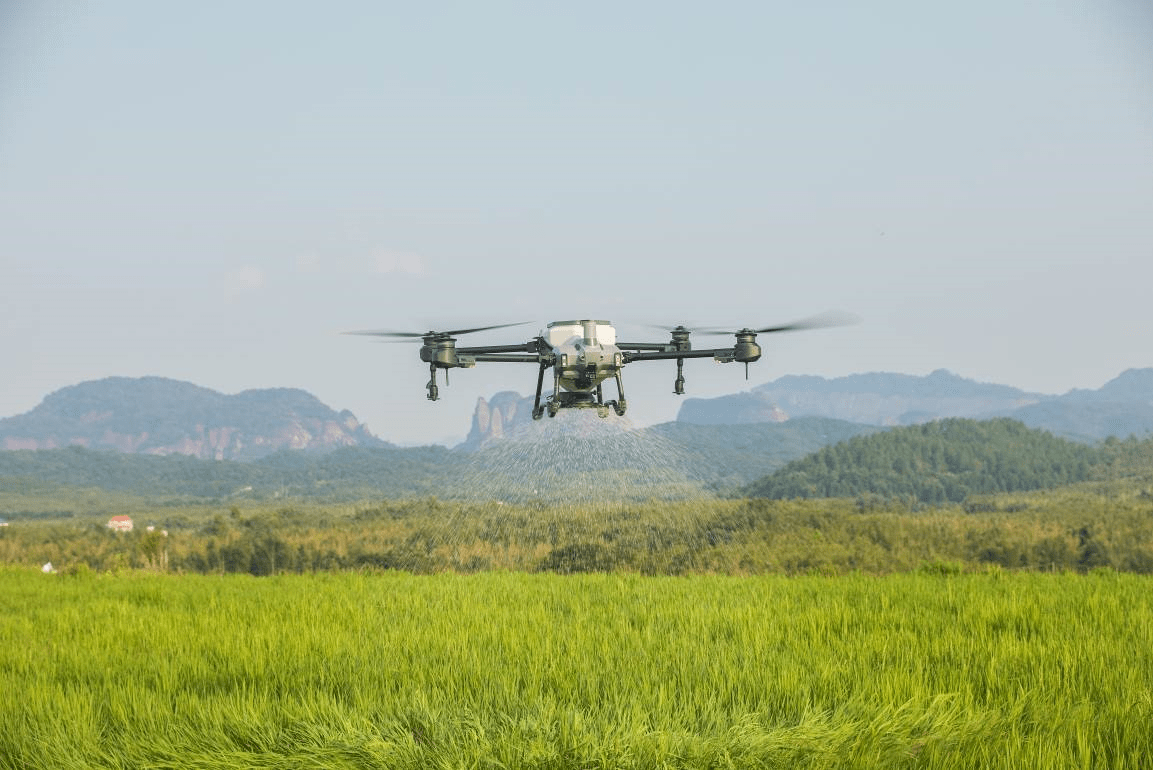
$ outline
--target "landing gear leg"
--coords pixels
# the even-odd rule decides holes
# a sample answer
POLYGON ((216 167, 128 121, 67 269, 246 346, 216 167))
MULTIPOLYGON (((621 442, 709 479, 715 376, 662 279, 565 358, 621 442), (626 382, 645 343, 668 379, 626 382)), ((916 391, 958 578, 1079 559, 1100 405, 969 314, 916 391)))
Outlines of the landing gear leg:
POLYGON ((561 391, 560 384, 560 373, 554 367, 554 388, 553 393, 547 404, 547 413, 550 418, 554 418, 558 412, 560 407, 559 400, 561 391))
POLYGON ((438 400, 438 388, 436 380, 436 368, 435 364, 430 364, 430 380, 426 386, 428 391, 427 397, 429 401, 434 401, 438 400))
POLYGON ((624 416, 627 408, 627 403, 623 391, 623 386, 621 374, 617 370, 615 377, 618 393, 618 398, 613 405, 615 411, 618 416, 624 416))
POLYGON ((603 391, 602 384, 598 383, 596 389, 596 408, 598 417, 603 418, 607 418, 610 404, 606 404, 603 397, 603 391))
POLYGON ((536 387, 534 405, 532 412, 532 418, 537 421, 543 417, 544 409, 540 404, 544 374, 548 364, 541 362, 538 374, 538 378, 536 387))
POLYGON ((674 394, 681 395, 685 394, 684 388, 685 380, 683 374, 683 367, 684 359, 679 357, 676 361, 677 365, 677 377, 674 383, 674 394))

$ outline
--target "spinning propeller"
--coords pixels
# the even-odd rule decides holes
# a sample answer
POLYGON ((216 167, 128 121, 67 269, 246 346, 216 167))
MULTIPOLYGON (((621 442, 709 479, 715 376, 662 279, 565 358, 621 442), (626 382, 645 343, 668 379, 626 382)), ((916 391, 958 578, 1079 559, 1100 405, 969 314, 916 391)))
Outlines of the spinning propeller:
POLYGON ((701 334, 710 335, 737 334, 763 334, 795 331, 849 325, 859 322, 859 318, 850 314, 838 313, 825 313, 785 324, 755 329, 743 328, 735 331, 731 329, 712 328, 699 330, 701 334))
POLYGON ((439 340, 466 334, 495 329, 524 325, 529 322, 518 322, 518 323, 495 325, 454 330, 440 331, 431 330, 426 332, 408 332, 381 330, 367 330, 346 332, 346 334, 410 339, 439 340))

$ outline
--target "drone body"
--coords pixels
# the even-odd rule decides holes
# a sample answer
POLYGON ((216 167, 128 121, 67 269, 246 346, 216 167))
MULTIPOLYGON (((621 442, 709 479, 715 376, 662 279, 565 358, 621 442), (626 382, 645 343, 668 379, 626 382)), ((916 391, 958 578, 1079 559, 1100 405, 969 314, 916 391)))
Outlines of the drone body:
MULTIPOLYGON (((618 415, 625 414, 626 404, 622 390, 621 371, 625 363, 623 351, 616 345, 616 329, 606 321, 581 320, 549 323, 544 339, 550 349, 554 381, 554 391, 545 408, 552 417, 561 407, 577 408, 596 406, 603 416, 607 416, 607 408, 612 406, 618 415), (615 379, 619 395, 616 401, 604 402, 602 386, 604 381, 611 377, 615 379)), ((538 385, 537 400, 534 405, 534 417, 539 418, 541 408, 539 403, 540 389, 538 385)))
POLYGON ((747 365, 761 358, 762 349, 756 340, 759 334, 836 325, 844 321, 825 316, 780 326, 757 329, 744 328, 734 332, 703 330, 704 334, 733 334, 736 341, 731 347, 694 350, 690 343, 691 330, 682 325, 669 330, 670 340, 661 342, 618 342, 616 330, 609 321, 584 319, 551 322, 545 331, 524 343, 508 345, 457 347, 457 335, 517 325, 510 324, 440 332, 411 333, 407 332, 365 331, 350 333, 373 336, 421 339, 420 359, 430 366, 430 379, 426 386, 428 400, 438 401, 437 369, 459 368, 472 368, 479 362, 534 363, 539 366, 532 417, 539 420, 546 412, 551 418, 564 408, 595 408, 601 417, 607 417, 610 409, 622 417, 627 409, 622 380, 622 370, 626 364, 637 361, 675 360, 678 366, 673 393, 684 394, 683 363, 688 358, 711 358, 720 363, 743 362, 747 365), (602 384, 611 378, 616 382, 617 399, 605 401, 602 384), (542 391, 546 374, 551 368, 553 377, 553 391, 542 404, 542 391))

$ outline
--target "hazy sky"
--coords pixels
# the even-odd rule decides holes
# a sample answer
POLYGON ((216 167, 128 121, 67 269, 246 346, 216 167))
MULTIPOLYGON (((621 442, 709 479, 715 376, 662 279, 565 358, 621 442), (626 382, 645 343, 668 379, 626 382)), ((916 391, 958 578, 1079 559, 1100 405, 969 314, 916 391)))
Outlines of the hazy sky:
MULTIPOLYGON (((969 378, 1049 393, 1097 387, 1127 368, 1153 366, 1153 15, 1140 0, 975 0, 962 3, 633 2, 629 3, 132 2, 5 2, 0 23, 0 417, 23 413, 60 387, 113 375, 173 377, 225 392, 278 386, 306 388, 335 409, 350 409, 380 437, 405 444, 462 440, 478 396, 534 388, 533 365, 497 365, 455 372, 435 405, 423 398, 427 371, 412 345, 383 345, 339 332, 367 328, 420 330, 527 321, 527 327, 464 338, 475 345, 525 341, 551 320, 587 317, 614 320, 629 340, 643 336, 639 324, 769 325, 832 309, 858 314, 859 325, 765 338, 766 355, 745 380, 741 366, 688 361, 689 396, 730 394, 786 374, 925 373, 943 367, 969 378)), ((634 364, 624 371, 631 418, 640 425, 674 419, 673 364, 634 364)))

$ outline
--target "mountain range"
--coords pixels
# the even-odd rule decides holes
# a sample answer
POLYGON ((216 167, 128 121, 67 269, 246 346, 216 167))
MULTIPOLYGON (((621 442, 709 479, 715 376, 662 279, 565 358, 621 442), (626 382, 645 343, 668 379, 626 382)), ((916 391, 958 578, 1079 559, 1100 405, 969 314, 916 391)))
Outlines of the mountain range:
MULTIPOLYGON (((160 377, 111 377, 77 384, 49 394, 33 411, 0 420, 0 450, 33 450, 77 446, 128 453, 189 455, 201 459, 252 461, 285 449, 328 452, 341 447, 393 447, 367 430, 349 410, 337 412, 306 391, 289 388, 249 390, 230 396, 189 383, 160 377)), ((1091 443, 1109 436, 1142 436, 1153 432, 1153 368, 1127 370, 1097 390, 1074 390, 1059 396, 1027 392, 1009 386, 976 382, 941 369, 926 376, 885 373, 860 374, 830 379, 813 376, 786 376, 739 393, 708 399, 686 398, 674 423, 656 427, 658 431, 711 446, 713 431, 736 436, 733 426, 784 424, 805 416, 877 428, 924 423, 954 417, 981 419, 1008 417, 1066 438, 1091 443)), ((635 428, 627 418, 531 420, 532 398, 505 391, 477 401, 467 439, 455 449, 471 453, 506 440, 525 440, 540 435, 586 438, 635 428)))
POLYGON ((725 425, 787 420, 803 416, 817 416, 876 426, 914 425, 952 417, 979 419, 1007 417, 1065 438, 1090 443, 1109 437, 1143 436, 1153 431, 1153 368, 1127 370, 1097 390, 1075 390, 1056 396, 1028 392, 1004 385, 980 383, 941 369, 923 377, 886 373, 860 374, 830 379, 812 376, 787 376, 740 393, 710 399, 688 398, 681 406, 676 421, 704 425, 725 425))
POLYGON ((389 446, 373 435, 347 410, 338 413, 304 390, 288 388, 249 390, 230 396, 186 382, 158 377, 111 377, 63 388, 48 395, 36 408, 24 414, 0 420, 0 450, 49 449, 70 446, 113 450, 124 453, 190 455, 201 459, 254 460, 283 449, 326 451, 345 446, 389 446))
POLYGON ((524 500, 629 498, 644 500, 699 489, 728 494, 822 448, 905 424, 922 424, 953 417, 1008 417, 1066 438, 1092 444, 1106 436, 1143 436, 1153 431, 1153 369, 1129 370, 1097 390, 1049 396, 975 382, 941 370, 925 377, 879 373, 839 378, 785 377, 745 392, 713 399, 687 399, 676 421, 637 429, 625 418, 600 418, 591 410, 564 410, 554 419, 531 420, 531 399, 509 391, 478 401, 468 439, 457 447, 396 447, 371 434, 350 411, 336 412, 305 391, 280 387, 226 395, 188 383, 156 377, 102 379, 57 390, 30 412, 0 422, 0 476, 10 492, 31 482, 130 491, 152 499, 299 496, 350 499, 376 495, 524 500))

